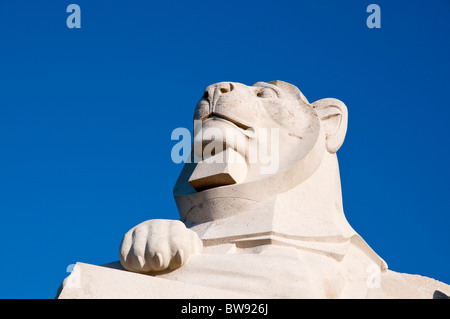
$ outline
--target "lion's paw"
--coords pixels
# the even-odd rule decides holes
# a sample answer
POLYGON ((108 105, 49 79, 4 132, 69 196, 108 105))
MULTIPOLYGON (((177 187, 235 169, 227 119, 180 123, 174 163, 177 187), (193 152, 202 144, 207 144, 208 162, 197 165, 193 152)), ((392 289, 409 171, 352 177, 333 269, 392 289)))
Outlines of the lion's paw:
POLYGON ((143 222, 130 230, 123 238, 120 248, 120 261, 123 267, 130 271, 142 273, 146 273, 178 268, 186 263, 190 255, 200 253, 203 247, 202 241, 195 232, 187 228, 181 221, 156 219, 143 222))

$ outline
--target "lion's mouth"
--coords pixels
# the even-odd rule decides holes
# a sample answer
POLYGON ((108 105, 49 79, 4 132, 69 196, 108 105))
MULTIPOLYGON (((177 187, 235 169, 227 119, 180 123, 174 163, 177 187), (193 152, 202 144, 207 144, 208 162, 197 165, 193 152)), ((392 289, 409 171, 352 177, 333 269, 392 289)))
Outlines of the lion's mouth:
POLYGON ((223 121, 227 123, 229 125, 235 128, 241 132, 245 135, 250 138, 252 138, 255 136, 255 132, 254 128, 235 119, 226 116, 222 114, 212 112, 204 118, 202 120, 201 124, 203 124, 207 122, 212 120, 223 121))
POLYGON ((203 120, 206 120, 210 118, 224 120, 230 122, 240 128, 244 130, 251 128, 251 127, 239 121, 226 116, 218 113, 212 112, 203 120))
POLYGON ((220 114, 212 112, 200 121, 194 130, 198 132, 201 136, 202 145, 201 152, 197 151, 196 155, 201 157, 202 161, 197 164, 188 181, 191 186, 198 192, 239 183, 245 179, 247 172, 246 153, 246 145, 250 139, 256 136, 254 129, 248 125, 236 120, 220 114), (200 132, 198 126, 204 126, 200 132), (212 129, 215 131, 207 132, 212 129))

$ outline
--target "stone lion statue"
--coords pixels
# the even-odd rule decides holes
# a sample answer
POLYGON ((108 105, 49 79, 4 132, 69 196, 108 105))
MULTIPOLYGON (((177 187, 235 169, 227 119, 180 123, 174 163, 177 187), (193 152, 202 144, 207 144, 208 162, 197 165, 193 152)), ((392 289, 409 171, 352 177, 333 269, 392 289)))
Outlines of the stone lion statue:
POLYGON ((194 123, 201 126, 201 131, 195 137, 192 153, 182 170, 173 191, 181 220, 158 219, 146 221, 134 227, 124 236, 120 248, 120 264, 128 271, 234 292, 253 297, 278 298, 371 298, 402 297, 402 291, 421 286, 425 280, 430 286, 434 283, 432 279, 397 273, 387 269, 387 265, 354 230, 346 220, 343 208, 337 152, 344 141, 347 129, 347 107, 340 100, 329 98, 310 103, 297 87, 282 81, 257 82, 252 86, 231 82, 221 82, 207 87, 194 112, 194 123), (261 149, 271 155, 269 160, 258 155, 261 149))

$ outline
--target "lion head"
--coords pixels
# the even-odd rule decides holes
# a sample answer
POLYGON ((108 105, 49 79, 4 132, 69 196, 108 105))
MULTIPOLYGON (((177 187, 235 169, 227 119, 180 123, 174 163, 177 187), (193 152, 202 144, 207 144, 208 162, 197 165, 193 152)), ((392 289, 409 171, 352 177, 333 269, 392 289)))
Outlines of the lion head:
POLYGON ((196 163, 186 163, 174 188, 174 194, 182 220, 194 223, 220 218, 230 213, 230 209, 224 209, 219 203, 227 199, 227 206, 234 207, 233 211, 241 211, 279 192, 283 192, 297 185, 314 173, 322 162, 326 153, 332 157, 343 143, 347 127, 347 110, 345 104, 336 99, 323 99, 311 104, 297 87, 282 81, 258 82, 251 86, 233 82, 222 82, 208 86, 199 101, 194 112, 194 138, 193 156, 201 159, 196 163), (213 166, 215 156, 224 160, 219 165, 213 166), (236 162, 231 163, 230 158, 236 162), (221 134, 221 139, 216 138, 221 134))

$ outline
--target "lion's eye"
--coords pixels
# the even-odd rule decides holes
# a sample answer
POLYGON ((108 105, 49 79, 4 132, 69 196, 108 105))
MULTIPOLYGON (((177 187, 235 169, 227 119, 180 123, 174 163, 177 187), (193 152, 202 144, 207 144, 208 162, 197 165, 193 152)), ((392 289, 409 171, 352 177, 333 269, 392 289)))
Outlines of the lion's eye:
POLYGON ((277 95, 275 91, 269 88, 262 88, 257 94, 258 97, 263 98, 273 98, 277 97, 277 95))

